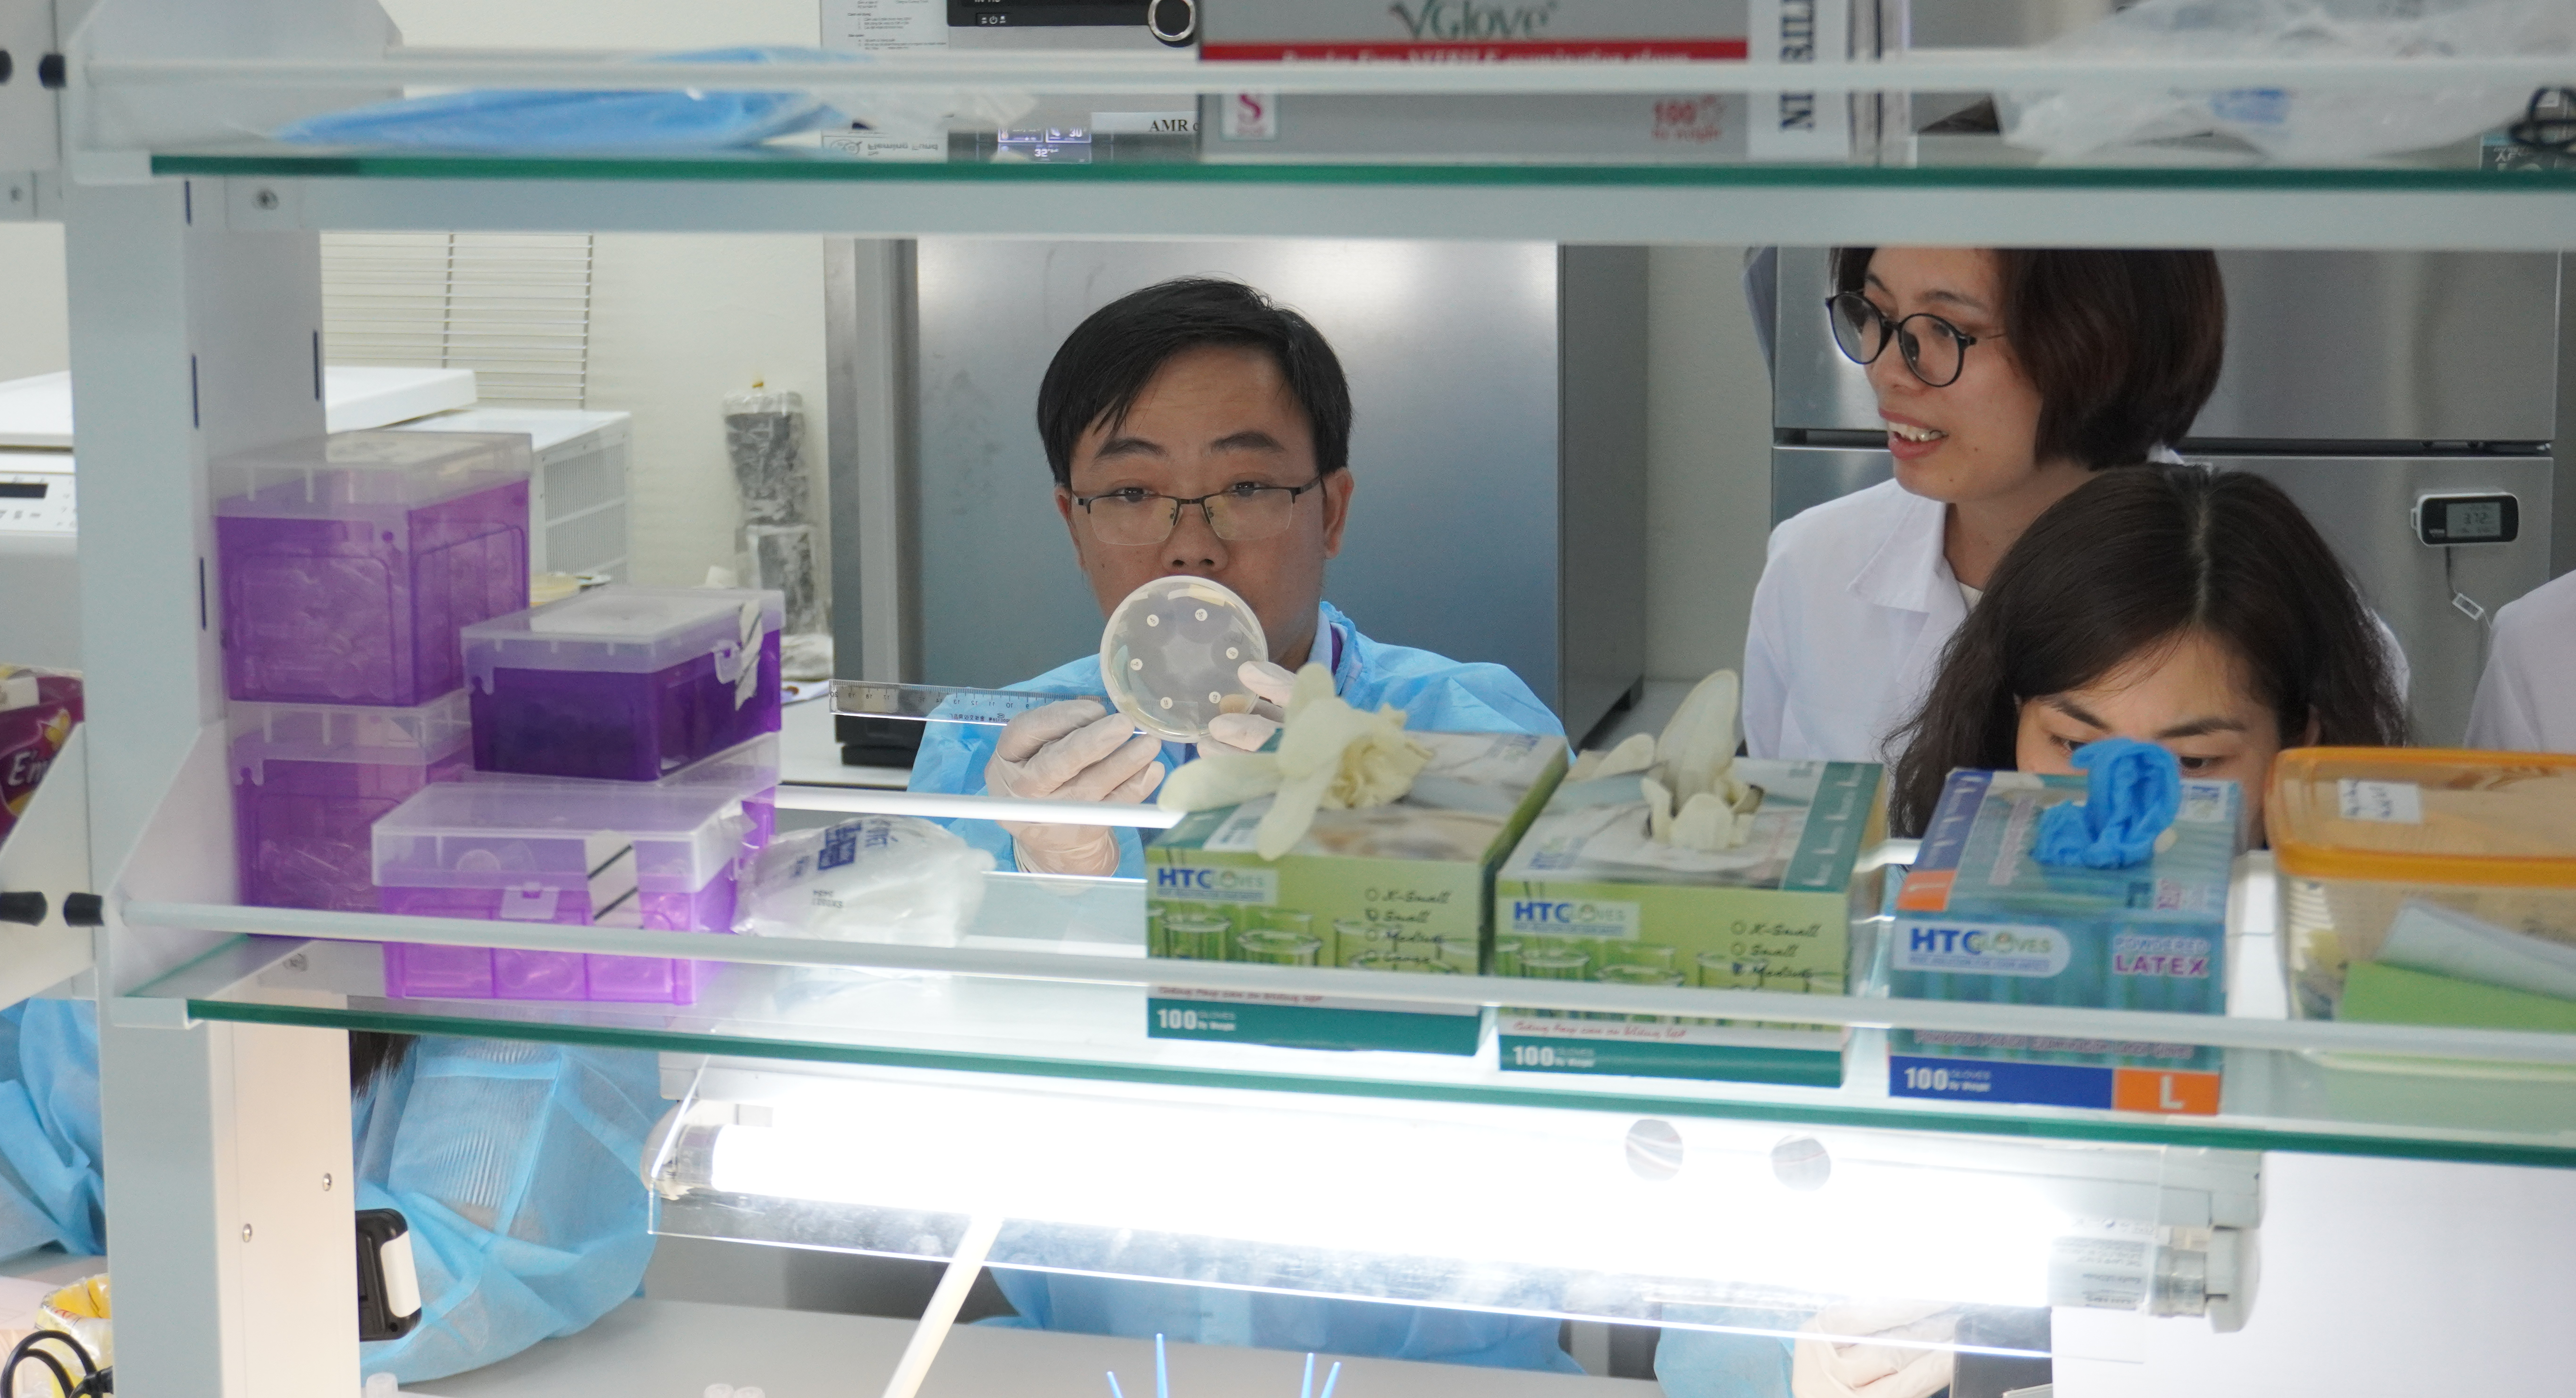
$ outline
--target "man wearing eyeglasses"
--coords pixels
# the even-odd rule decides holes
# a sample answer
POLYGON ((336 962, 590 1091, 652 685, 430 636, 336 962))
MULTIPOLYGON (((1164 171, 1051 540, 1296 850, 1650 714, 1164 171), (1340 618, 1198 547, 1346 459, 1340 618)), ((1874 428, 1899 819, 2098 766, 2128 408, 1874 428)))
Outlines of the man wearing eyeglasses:
MULTIPOLYGON (((1210 742, 1256 751, 1273 732, 1294 671, 1311 661, 1330 667, 1341 697, 1364 710, 1392 704, 1418 729, 1562 733, 1560 722, 1509 669, 1371 641, 1322 597, 1326 564, 1340 549, 1356 486, 1347 464, 1352 402, 1337 356, 1309 321, 1239 282, 1183 277, 1130 294, 1093 313, 1061 345, 1041 384, 1036 418, 1078 564, 1105 615, 1137 587, 1160 576, 1195 575, 1225 584, 1254 606, 1272 651, 1240 675, 1268 711, 1220 717, 1210 742)), ((1144 802, 1192 749, 1159 741, 1086 697, 1034 709, 1001 728, 932 724, 914 766, 911 789, 1081 801, 1144 802)), ((1142 877, 1141 844, 1132 829, 959 821, 958 833, 993 851, 1005 870, 1142 877)), ((1096 653, 1014 687, 1076 696, 1104 693, 1096 653)))

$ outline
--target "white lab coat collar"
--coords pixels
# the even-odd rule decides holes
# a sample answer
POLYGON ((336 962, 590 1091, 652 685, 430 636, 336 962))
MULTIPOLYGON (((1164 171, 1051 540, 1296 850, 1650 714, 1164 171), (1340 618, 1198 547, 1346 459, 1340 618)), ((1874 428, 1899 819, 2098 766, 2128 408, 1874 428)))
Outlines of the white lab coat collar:
POLYGON ((1849 586, 1852 594, 1870 604, 1921 613, 1966 612, 1943 552, 1947 505, 1902 491, 1887 532, 1849 586))

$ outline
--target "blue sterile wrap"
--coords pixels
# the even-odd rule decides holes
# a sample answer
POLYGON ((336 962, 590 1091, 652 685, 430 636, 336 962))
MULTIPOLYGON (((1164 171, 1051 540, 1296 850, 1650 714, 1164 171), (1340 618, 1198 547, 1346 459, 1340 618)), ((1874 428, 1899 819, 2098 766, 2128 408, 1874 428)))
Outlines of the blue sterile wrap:
POLYGON ((2072 754, 2071 763, 2089 776, 2087 798, 2082 804, 2062 803, 2043 811, 2033 857, 2040 864, 2105 869, 2132 867, 2150 859, 2156 839, 2172 825, 2180 809, 2180 771, 2176 757, 2159 745, 2112 737, 2086 745, 2072 754))
MULTIPOLYGON (((631 149, 712 149, 751 145, 787 134, 847 123, 846 119, 811 93, 780 91, 473 90, 391 101, 308 118, 278 129, 273 138, 284 143, 464 150, 559 151, 631 149)), ((644 62, 817 63, 851 61, 852 55, 816 49, 762 47, 722 49, 660 56, 644 62)))

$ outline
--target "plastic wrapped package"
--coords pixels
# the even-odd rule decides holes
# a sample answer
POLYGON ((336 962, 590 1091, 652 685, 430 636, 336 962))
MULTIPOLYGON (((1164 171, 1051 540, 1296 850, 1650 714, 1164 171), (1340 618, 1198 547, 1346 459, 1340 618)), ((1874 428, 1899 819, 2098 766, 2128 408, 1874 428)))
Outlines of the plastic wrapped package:
POLYGON ((0 664, 0 841, 5 841, 54 759, 82 719, 82 686, 78 674, 0 664))
MULTIPOLYGON (((756 144, 782 135, 842 124, 846 119, 813 93, 789 91, 710 91, 690 89, 628 91, 503 89, 462 91, 389 101, 304 119, 274 131, 273 138, 287 144, 383 146, 469 150, 566 151, 636 149, 716 149, 756 144)), ((850 58, 818 49, 745 47, 657 56, 643 62, 827 63, 850 58)))
POLYGON ((803 464, 805 415, 800 394, 790 391, 771 391, 757 386, 751 391, 727 395, 722 403, 727 453, 734 473, 745 525, 790 525, 810 522, 810 481, 803 464))
POLYGON ((812 937, 918 945, 954 946, 981 903, 984 877, 995 866, 993 856, 933 822, 902 816, 869 815, 820 829, 792 833, 773 842, 754 867, 747 896, 740 901, 735 930, 743 934, 812 937))
POLYGON ((527 606, 531 449, 526 435, 369 431, 341 433, 223 458, 212 466, 227 694, 238 702, 411 706, 423 704, 464 684, 459 629, 527 606))
MULTIPOLYGON (((2530 84, 2487 87, 2162 89, 2108 83, 2058 90, 2027 89, 1996 94, 2006 140, 2062 159, 2081 156, 2112 146, 2217 133, 2238 139, 2276 160, 2303 162, 2344 161, 2450 144, 2507 124, 2525 110, 2530 84)), ((2115 16, 2042 47, 2040 55, 2060 58, 2274 59, 2290 70, 2299 60, 2517 56, 2576 51, 2576 8, 2561 0, 2145 0, 2115 16)))
POLYGON ((728 589, 646 588, 612 585, 464 629, 475 763, 481 771, 651 782, 780 727, 782 597, 774 592, 728 589))
POLYGON ((750 391, 727 395, 722 404, 726 443, 741 506, 744 570, 750 585, 779 592, 784 597, 783 660, 787 677, 799 679, 828 679, 833 672, 828 604, 821 578, 809 478, 803 457, 806 417, 800 395, 791 391, 771 391, 757 385, 750 391))

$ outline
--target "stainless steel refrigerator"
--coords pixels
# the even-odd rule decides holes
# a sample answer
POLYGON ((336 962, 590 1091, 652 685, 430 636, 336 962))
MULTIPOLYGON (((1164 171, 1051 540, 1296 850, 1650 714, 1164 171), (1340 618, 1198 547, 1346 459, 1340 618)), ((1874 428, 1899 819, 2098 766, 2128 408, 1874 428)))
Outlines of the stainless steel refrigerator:
POLYGON ((1102 617, 1074 562, 1033 418, 1039 382, 1059 344, 1081 319, 1116 297, 1165 278, 1202 272, 1242 279, 1310 317, 1333 346, 1352 384, 1354 509, 1342 552, 1329 566, 1325 594, 1374 639, 1510 666, 1580 737, 1638 687, 1644 673, 1645 257, 1642 248, 1561 248, 1553 244, 1312 241, 1144 243, 920 239, 876 283, 896 314, 830 316, 834 382, 870 358, 865 327, 899 347, 895 397, 910 420, 883 466, 901 479, 872 493, 836 410, 833 507, 876 498, 901 514, 902 569, 876 571, 877 606, 854 605, 866 567, 841 540, 868 534, 863 520, 835 533, 839 651, 904 672, 875 677, 982 686, 1008 684, 1097 649, 1102 617), (905 635, 899 649, 852 635, 870 612, 905 635), (903 589, 898 608, 883 606, 886 585, 903 589))
MULTIPOLYGON (((2565 370, 2561 258, 2555 254, 2221 252, 2229 313, 2225 367, 2218 389, 2179 449, 2187 459, 2273 478, 2301 504, 2399 638, 2410 662, 2414 741, 2451 746, 2462 738, 2494 610, 2576 563, 2555 474, 2565 370)), ((1776 261, 1773 522, 1893 474, 1865 373, 1835 350, 1823 309, 1831 289, 1825 249, 1780 249, 1776 261)))

